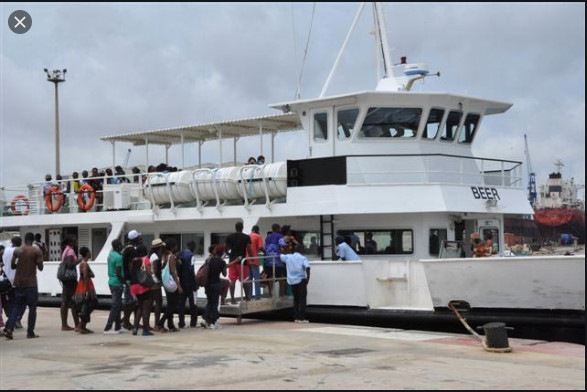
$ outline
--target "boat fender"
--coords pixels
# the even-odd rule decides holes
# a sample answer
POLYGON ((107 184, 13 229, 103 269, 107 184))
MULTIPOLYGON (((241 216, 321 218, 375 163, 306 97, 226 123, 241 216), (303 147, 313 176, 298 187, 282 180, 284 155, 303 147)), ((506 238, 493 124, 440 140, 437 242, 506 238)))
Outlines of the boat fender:
POLYGON ((63 204, 64 198, 63 194, 58 186, 52 186, 47 192, 45 197, 45 201, 47 208, 50 212, 56 212, 60 209, 63 204), (53 204, 53 197, 55 193, 57 195, 57 199, 55 204, 53 204))

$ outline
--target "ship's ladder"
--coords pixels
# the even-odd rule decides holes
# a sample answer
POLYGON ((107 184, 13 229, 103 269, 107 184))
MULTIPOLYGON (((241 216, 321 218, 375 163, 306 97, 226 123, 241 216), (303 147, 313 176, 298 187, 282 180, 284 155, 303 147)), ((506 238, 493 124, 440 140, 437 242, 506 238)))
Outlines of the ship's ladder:
POLYGON ((320 215, 320 238, 321 240, 320 245, 321 260, 336 260, 336 253, 334 250, 334 215, 320 215))

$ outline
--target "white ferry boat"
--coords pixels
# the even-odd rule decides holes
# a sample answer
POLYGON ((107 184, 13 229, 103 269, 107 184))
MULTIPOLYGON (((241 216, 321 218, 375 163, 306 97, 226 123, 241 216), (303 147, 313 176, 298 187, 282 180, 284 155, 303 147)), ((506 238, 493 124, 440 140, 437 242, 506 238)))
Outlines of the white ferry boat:
MULTIPOLYGON (((183 168, 185 143, 198 143, 199 149, 208 141, 234 139, 234 163, 226 167, 220 142, 217 167, 198 167, 171 173, 143 173, 144 181, 130 174, 131 183, 104 185, 101 198, 86 212, 81 210, 90 206, 76 193, 65 194, 65 204, 52 213, 58 200, 44 197, 44 182, 35 183, 16 189, 2 189, 1 232, 41 233, 51 253, 39 280, 39 292, 53 297, 62 293, 56 277, 61 241, 66 234, 76 235, 80 246, 88 246, 94 255, 95 284, 99 294, 108 296, 106 260, 111 241, 134 229, 144 234, 144 239, 175 237, 182 246, 193 239, 197 244, 196 253, 202 263, 209 245, 221 242, 241 220, 247 233, 255 223, 266 234, 274 223, 291 225, 299 242, 303 243, 313 271, 307 295, 310 316, 364 316, 403 324, 421 320, 439 324, 459 323, 446 307, 452 301, 466 302, 470 307, 469 320, 478 323, 499 320, 521 328, 562 327, 584 332, 585 290, 585 256, 504 257, 504 218, 534 214, 526 196, 522 162, 474 156, 472 150, 484 118, 506 112, 513 104, 450 93, 411 92, 412 83, 429 75, 425 64, 391 63, 385 35, 378 33, 384 74, 375 90, 286 102, 270 105, 284 113, 274 115, 101 137, 115 148, 117 144, 150 145, 181 145, 183 168), (275 158, 272 144, 269 162, 263 165, 238 165, 236 154, 239 138, 259 136, 262 150, 263 136, 304 129, 308 140, 298 147, 307 150, 307 159, 275 158), (336 260, 334 236, 354 234, 360 241, 358 263, 336 260), (473 232, 484 238, 491 234, 497 254, 491 257, 471 258, 469 238, 473 232)), ((377 32, 386 31, 380 7, 375 6, 377 32)))

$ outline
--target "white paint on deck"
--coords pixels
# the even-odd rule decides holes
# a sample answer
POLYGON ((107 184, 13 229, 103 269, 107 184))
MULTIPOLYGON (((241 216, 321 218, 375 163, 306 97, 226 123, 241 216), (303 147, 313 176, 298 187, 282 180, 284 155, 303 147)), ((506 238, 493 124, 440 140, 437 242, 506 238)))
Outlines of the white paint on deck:
POLYGON ((302 329, 298 330, 301 332, 316 333, 338 335, 344 335, 348 336, 395 340, 410 341, 424 341, 441 339, 446 338, 451 338, 454 336, 444 333, 439 333, 415 331, 411 331, 396 329, 387 329, 363 327, 343 326, 345 327, 325 327, 302 329))

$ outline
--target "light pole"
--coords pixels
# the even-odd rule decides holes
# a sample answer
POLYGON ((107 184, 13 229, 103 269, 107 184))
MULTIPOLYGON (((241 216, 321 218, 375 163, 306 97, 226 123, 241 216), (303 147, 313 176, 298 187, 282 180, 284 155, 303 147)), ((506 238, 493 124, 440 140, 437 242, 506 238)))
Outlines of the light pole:
POLYGON ((65 75, 68 69, 58 70, 54 70, 50 73, 46 67, 44 70, 47 75, 47 80, 55 84, 55 142, 56 160, 55 177, 60 173, 60 161, 59 138, 59 118, 58 95, 58 84, 65 81, 65 75))

